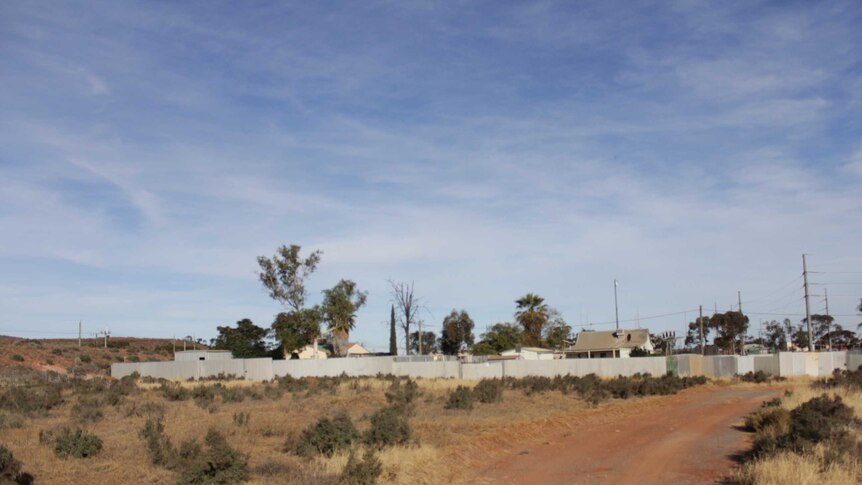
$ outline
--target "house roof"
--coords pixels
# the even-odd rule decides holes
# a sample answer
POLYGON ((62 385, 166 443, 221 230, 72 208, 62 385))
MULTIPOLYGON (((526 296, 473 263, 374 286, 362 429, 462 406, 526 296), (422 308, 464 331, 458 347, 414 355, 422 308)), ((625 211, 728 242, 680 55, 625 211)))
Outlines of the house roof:
MULTIPOLYGON (((554 350, 537 347, 521 347, 520 352, 525 352, 523 351, 538 353, 553 353, 554 350)), ((519 353, 518 349, 511 349, 501 352, 501 355, 514 354, 519 353)))
POLYGON ((354 354, 370 354, 370 352, 361 345, 357 343, 353 343, 349 345, 347 352, 354 354))
POLYGON ((583 331, 578 334, 576 342, 574 346, 571 350, 576 351, 596 351, 640 347, 646 345, 649 341, 649 333, 648 329, 637 329, 629 330, 619 329, 621 330, 603 331, 583 331))

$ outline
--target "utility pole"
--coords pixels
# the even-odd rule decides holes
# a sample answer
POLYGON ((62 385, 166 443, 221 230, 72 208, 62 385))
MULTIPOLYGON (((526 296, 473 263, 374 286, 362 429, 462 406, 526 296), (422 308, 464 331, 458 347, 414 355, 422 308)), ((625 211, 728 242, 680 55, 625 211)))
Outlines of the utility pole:
POLYGON ((741 291, 738 291, 738 309, 739 313, 742 313, 742 306, 741 295, 741 291))
POLYGON ((705 355, 704 329, 703 326, 703 306, 699 304, 699 319, 700 333, 701 351, 701 355, 705 355))
POLYGON ((82 323, 79 319, 79 328, 78 343, 79 349, 82 345, 82 323))
POLYGON ((422 336, 422 323, 421 319, 417 321, 418 325, 418 349, 420 357, 423 353, 422 336))
POLYGON ((175 335, 176 334, 172 335, 172 341, 174 355, 176 352, 176 344, 175 335))
POLYGON ((618 281, 614 278, 614 288, 615 310, 615 314, 616 330, 619 330, 619 323, 618 306, 617 289, 618 285, 618 281))
POLYGON ((803 268, 804 292, 806 318, 809 344, 809 352, 813 352, 814 348, 813 338, 811 326, 811 321, 809 297, 809 293, 807 273, 807 268, 806 255, 802 254, 803 268))
POLYGON ((824 288, 824 294, 826 310, 827 323, 828 327, 828 337, 829 351, 832 351, 831 326, 831 321, 829 321, 829 316, 828 293, 826 288, 824 288))

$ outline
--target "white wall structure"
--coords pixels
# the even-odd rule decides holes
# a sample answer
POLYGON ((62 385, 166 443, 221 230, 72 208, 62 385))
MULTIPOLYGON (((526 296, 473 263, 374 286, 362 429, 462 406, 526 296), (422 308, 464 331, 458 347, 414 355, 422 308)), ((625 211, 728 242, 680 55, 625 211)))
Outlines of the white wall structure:
POLYGON ((221 360, 229 360, 234 358, 231 352, 227 350, 187 350, 185 351, 175 351, 174 361, 198 361, 221 360))
POLYGON ((836 368, 854 370, 862 366, 862 354, 843 352, 783 352, 778 354, 742 356, 704 356, 688 354, 664 357, 533 360, 509 360, 480 363, 464 363, 454 360, 398 361, 392 356, 349 358, 334 358, 322 360, 273 360, 269 358, 243 359, 186 360, 166 362, 116 363, 111 366, 111 377, 120 378, 136 372, 143 376, 176 380, 197 379, 225 374, 252 380, 267 380, 288 375, 295 377, 317 377, 346 375, 355 377, 387 374, 417 378, 455 378, 473 380, 488 378, 539 376, 550 377, 568 375, 581 376, 593 374, 603 377, 628 376, 639 373, 661 376, 670 371, 682 376, 703 375, 712 378, 727 378, 753 371, 762 371, 771 375, 829 377, 836 368))

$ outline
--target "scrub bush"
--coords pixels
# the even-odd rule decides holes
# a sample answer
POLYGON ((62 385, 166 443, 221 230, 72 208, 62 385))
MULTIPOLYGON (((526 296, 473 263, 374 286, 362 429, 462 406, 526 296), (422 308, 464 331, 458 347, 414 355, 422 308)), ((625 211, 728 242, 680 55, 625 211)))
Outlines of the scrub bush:
POLYGON ((319 418, 317 422, 304 430, 297 441, 294 451, 300 456, 311 457, 320 453, 328 458, 338 451, 350 448, 359 438, 359 433, 346 412, 341 412, 332 419, 325 417, 319 418))
POLYGON ((374 413, 370 418, 371 426, 366 432, 364 438, 366 444, 379 448, 406 444, 410 439, 412 432, 406 416, 396 408, 390 407, 383 407, 374 413))
POLYGON ((73 431, 65 427, 55 438, 54 445, 54 451, 57 456, 64 457, 89 458, 98 454, 102 448, 102 441, 99 437, 89 434, 78 428, 73 431))
POLYGON ((445 406, 446 409, 451 409, 472 410, 474 397, 470 388, 463 386, 458 386, 455 390, 451 391, 448 397, 448 400, 445 406))

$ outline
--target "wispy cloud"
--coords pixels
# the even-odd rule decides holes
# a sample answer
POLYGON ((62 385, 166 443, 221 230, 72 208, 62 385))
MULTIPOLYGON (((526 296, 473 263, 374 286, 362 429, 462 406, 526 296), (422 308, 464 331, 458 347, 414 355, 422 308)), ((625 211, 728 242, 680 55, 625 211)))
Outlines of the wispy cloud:
MULTIPOLYGON (((352 278, 370 292, 369 306, 361 312, 357 338, 385 348, 388 278, 414 280, 429 309, 427 324, 433 329, 452 306, 469 310, 480 326, 511 318, 513 300, 527 291, 539 292, 572 321, 607 319, 614 312, 607 283, 617 277, 625 283, 621 310, 626 317, 684 309, 717 301, 721 309, 737 290, 770 292, 796 276, 799 252, 857 267, 859 230, 853 222, 862 210, 862 163, 859 159, 859 53, 862 13, 852 1, 824 7, 638 2, 621 11, 600 2, 456 5, 369 2, 325 10, 314 4, 215 5, 205 11, 189 5, 106 3, 84 10, 59 3, 51 6, 4 5, 0 33, 0 143, 0 303, 0 330, 30 324, 57 331, 81 317, 119 331, 211 335, 215 326, 247 317, 266 324, 279 309, 257 286, 254 258, 289 242, 324 250, 323 264, 308 284, 314 298, 340 278, 352 278)), ((679 328, 682 318, 648 322, 656 329, 679 328)), ((835 309, 856 300, 836 297, 835 309)))

